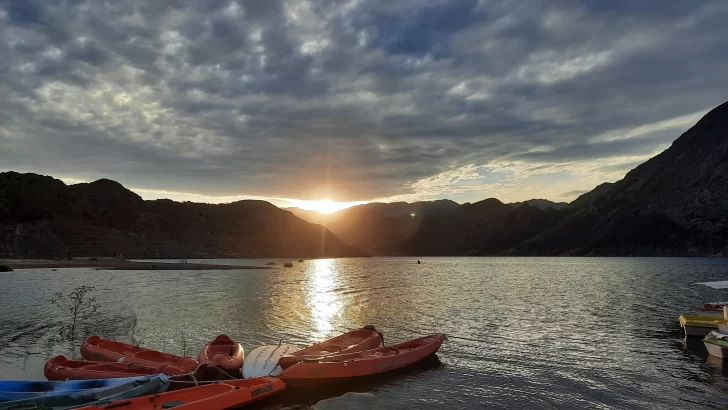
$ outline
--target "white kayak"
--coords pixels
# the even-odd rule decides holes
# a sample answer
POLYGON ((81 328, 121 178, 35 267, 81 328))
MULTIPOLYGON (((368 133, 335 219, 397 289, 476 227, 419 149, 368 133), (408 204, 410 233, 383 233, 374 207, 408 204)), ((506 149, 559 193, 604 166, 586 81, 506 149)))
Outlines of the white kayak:
POLYGON ((282 370, 278 364, 279 359, 284 355, 297 351, 298 347, 291 345, 268 345, 256 348, 250 353, 246 357, 242 367, 242 374, 244 379, 267 376, 279 376, 282 370))

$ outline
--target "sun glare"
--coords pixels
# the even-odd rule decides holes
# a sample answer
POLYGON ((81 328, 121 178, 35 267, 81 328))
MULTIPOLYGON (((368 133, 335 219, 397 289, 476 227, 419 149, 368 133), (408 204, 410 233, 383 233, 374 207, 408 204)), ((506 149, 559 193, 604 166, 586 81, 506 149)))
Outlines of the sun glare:
POLYGON ((326 199, 317 201, 309 200, 294 200, 289 200, 292 206, 307 210, 317 211, 323 214, 328 214, 345 209, 350 207, 367 203, 366 201, 344 202, 337 202, 326 199))

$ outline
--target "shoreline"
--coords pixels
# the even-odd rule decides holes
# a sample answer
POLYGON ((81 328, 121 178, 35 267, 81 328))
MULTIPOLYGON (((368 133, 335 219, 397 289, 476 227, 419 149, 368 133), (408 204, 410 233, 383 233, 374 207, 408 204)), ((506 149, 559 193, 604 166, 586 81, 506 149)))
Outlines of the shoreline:
POLYGON ((149 262, 123 261, 116 258, 90 258, 75 258, 71 261, 61 260, 29 259, 4 259, 0 260, 0 265, 10 265, 14 270, 33 269, 52 269, 75 268, 98 268, 108 270, 224 270, 247 269, 271 269, 271 266, 224 265, 193 263, 167 262, 149 262))

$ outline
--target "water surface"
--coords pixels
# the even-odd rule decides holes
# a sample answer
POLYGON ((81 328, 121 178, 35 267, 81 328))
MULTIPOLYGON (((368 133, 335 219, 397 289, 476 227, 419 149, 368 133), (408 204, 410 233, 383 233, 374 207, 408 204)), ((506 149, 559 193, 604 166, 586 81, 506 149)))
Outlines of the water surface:
MULTIPOLYGON (((449 335, 436 360, 391 376, 334 389, 291 391, 264 404, 265 408, 303 407, 350 390, 374 393, 380 408, 712 408, 728 406, 728 382, 721 361, 709 360, 700 340, 685 342, 680 334, 676 316, 708 301, 728 298, 694 284, 699 281, 728 280, 728 259, 676 258, 421 258, 421 266, 413 258, 363 258, 353 259, 308 260, 288 268, 235 271, 112 271, 91 269, 23 270, 0 274, 0 378, 43 379, 42 363, 54 354, 77 355, 77 349, 57 340, 63 317, 49 302, 55 291, 68 292, 78 285, 94 285, 101 309, 83 330, 128 340, 133 336, 146 347, 195 356, 202 344, 222 332, 240 341, 248 352, 262 344, 292 343, 301 347, 362 325, 373 324, 383 331, 389 344, 439 331, 449 335)), ((221 260, 217 262, 261 265, 270 260, 221 260)))

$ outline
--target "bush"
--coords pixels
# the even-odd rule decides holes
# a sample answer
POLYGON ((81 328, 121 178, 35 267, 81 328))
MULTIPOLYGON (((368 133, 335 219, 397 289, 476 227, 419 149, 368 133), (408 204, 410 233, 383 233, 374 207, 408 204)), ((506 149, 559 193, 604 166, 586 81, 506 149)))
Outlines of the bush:
POLYGON ((289 262, 288 262, 283 265, 283 266, 287 268, 293 267, 293 264, 289 262))
POLYGON ((76 330, 81 323, 94 316, 99 307, 95 297, 90 296, 96 289, 92 286, 81 286, 66 295, 61 292, 55 293, 51 303, 57 306, 68 318, 68 323, 64 324, 60 336, 73 342, 76 334, 76 330))
POLYGON ((8 265, 0 264, 0 272, 9 272, 13 271, 13 267, 10 265, 8 265))

